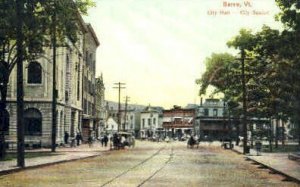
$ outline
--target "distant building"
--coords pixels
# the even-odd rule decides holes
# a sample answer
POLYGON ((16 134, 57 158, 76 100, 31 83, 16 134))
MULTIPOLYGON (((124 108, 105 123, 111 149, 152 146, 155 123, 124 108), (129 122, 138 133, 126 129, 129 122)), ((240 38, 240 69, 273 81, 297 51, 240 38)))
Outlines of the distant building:
POLYGON ((224 108, 225 106, 223 101, 219 99, 206 99, 204 103, 200 105, 198 109, 197 114, 195 125, 195 128, 196 134, 200 135, 200 138, 204 138, 204 137, 212 139, 221 139, 229 135, 229 126, 228 119, 224 117, 224 108))
POLYGON ((106 120, 106 128, 105 126, 106 133, 110 134, 114 134, 114 133, 118 132, 118 125, 116 121, 115 122, 114 118, 110 117, 106 120))
POLYGON ((161 136, 162 132, 163 134, 162 125, 162 112, 161 108, 148 106, 142 112, 141 110, 140 119, 140 138, 147 138, 155 136, 161 136))
POLYGON ((96 137, 99 137, 103 131, 104 131, 105 127, 106 120, 108 116, 107 115, 106 105, 105 98, 105 88, 103 80, 103 76, 101 73, 101 76, 97 78, 96 79, 96 84, 95 82, 96 90, 96 112, 96 130, 95 128, 96 133, 96 137))
POLYGON ((136 114, 135 116, 136 111, 134 109, 130 109, 125 112, 126 111, 122 111, 122 115, 121 115, 123 120, 122 121, 122 125, 125 129, 125 131, 129 132, 134 134, 135 133, 136 125, 136 119, 135 121, 136 114), (126 117, 125 115, 126 112, 126 117))
MULTIPOLYGON (((135 135, 136 136, 139 129, 140 110, 135 108, 134 105, 128 105, 127 110, 125 111, 124 109, 125 107, 122 103, 120 111, 120 125, 118 126, 118 130, 121 131, 126 131, 131 133, 135 135), (125 114, 125 112, 126 113, 126 117, 125 114)), ((106 105, 107 111, 107 116, 113 118, 117 123, 118 119, 118 106, 116 103, 112 102, 107 102, 107 107, 106 105)))
POLYGON ((174 108, 169 110, 163 110, 163 123, 162 125, 165 130, 167 135, 174 138, 176 137, 180 138, 185 135, 189 134, 190 136, 194 131, 194 130, 195 109, 184 109, 178 106, 174 106, 174 108))

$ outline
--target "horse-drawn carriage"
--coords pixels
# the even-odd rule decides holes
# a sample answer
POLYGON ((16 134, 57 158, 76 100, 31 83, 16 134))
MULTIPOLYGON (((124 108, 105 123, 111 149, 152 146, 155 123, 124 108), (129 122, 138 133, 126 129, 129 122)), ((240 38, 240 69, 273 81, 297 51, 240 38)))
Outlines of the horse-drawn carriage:
POLYGON ((195 147, 198 148, 199 147, 199 143, 200 143, 198 139, 197 139, 192 136, 188 139, 187 144, 187 148, 191 148, 191 149, 195 147))
POLYGON ((128 147, 134 147, 135 145, 135 141, 134 137, 131 133, 125 132, 118 132, 114 134, 112 138, 113 148, 116 149, 123 149, 127 146, 128 147))

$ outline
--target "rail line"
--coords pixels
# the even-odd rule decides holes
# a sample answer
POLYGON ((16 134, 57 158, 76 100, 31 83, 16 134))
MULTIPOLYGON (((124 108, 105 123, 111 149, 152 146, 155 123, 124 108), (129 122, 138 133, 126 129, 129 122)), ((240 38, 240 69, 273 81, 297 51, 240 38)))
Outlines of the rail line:
POLYGON ((100 186, 103 187, 111 183, 122 176, 126 174, 132 170, 136 168, 145 163, 157 155, 164 149, 166 148, 164 147, 161 148, 156 152, 149 157, 145 159, 141 162, 126 170, 113 178, 105 183, 100 186))
POLYGON ((158 169, 150 176, 138 185, 137 187, 140 187, 150 180, 158 173, 163 169, 164 169, 169 162, 173 159, 174 152, 173 151, 173 146, 171 149, 171 153, 168 160, 158 169))

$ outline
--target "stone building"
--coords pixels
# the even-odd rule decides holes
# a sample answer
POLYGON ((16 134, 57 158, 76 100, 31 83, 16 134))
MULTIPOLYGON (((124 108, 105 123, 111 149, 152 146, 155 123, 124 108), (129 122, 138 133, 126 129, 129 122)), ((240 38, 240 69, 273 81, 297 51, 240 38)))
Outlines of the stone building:
MULTIPOLYGON (((75 44, 67 38, 65 47, 57 47, 56 66, 56 84, 57 96, 56 125, 57 123, 56 140, 56 144, 62 144, 64 139, 64 132, 68 132, 72 138, 77 133, 82 131, 82 122, 87 116, 82 117, 84 113, 83 110, 83 98, 89 97, 81 90, 85 90, 86 82, 83 82, 83 77, 87 76, 85 73, 91 71, 89 75, 89 81, 95 75, 93 70, 86 70, 86 58, 85 51, 91 51, 93 55, 95 44, 87 44, 92 41, 86 38, 96 38, 90 25, 86 25, 83 20, 79 17, 80 29, 78 36, 78 40, 75 44), (87 49, 88 45, 92 46, 87 49)), ((52 111, 53 73, 52 48, 45 48, 45 53, 35 60, 28 62, 24 62, 24 67, 23 71, 24 77, 24 115, 25 137, 25 145, 28 142, 34 142, 39 146, 48 147, 51 145, 52 123, 52 111)), ((8 90, 8 103, 7 110, 9 117, 9 131, 6 140, 12 141, 16 141, 17 134, 16 127, 16 87, 17 83, 16 68, 11 73, 8 90)), ((92 60, 88 60, 94 70, 95 59, 92 54, 92 60)), ((89 101, 94 103, 93 99, 89 98, 89 101)), ((92 92, 93 88, 91 86, 89 92, 92 92)))

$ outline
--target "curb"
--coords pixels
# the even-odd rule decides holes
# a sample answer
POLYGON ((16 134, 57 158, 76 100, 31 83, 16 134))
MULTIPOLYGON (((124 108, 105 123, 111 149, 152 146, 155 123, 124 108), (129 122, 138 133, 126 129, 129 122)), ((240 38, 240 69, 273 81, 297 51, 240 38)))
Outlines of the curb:
MULTIPOLYGON (((299 179, 289 175, 270 166, 262 163, 254 159, 253 159, 249 156, 245 155, 245 159, 246 158, 266 168, 267 168, 272 171, 281 175, 285 176, 287 179, 292 181, 298 184, 300 184, 300 180, 299 179)), ((240 151, 233 149, 232 150, 232 151, 238 154, 243 154, 240 151)))
POLYGON ((45 167, 58 164, 70 162, 75 161, 82 160, 90 158, 97 157, 103 155, 103 153, 110 151, 108 150, 104 150, 106 151, 101 151, 101 153, 93 155, 77 158, 63 160, 40 164, 31 166, 26 166, 23 168, 17 167, 12 169, 4 170, 0 171, 0 176, 6 175, 22 171, 33 169, 45 167))
POLYGON ((263 166, 264 167, 265 167, 274 172, 284 176, 289 180, 290 180, 298 184, 300 184, 300 180, 292 176, 291 176, 288 174, 274 168, 268 165, 262 163, 256 160, 251 158, 252 157, 246 156, 246 158, 254 162, 263 166))
POLYGON ((238 154, 243 154, 243 153, 237 150, 233 149, 230 150, 238 154))

